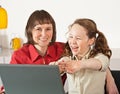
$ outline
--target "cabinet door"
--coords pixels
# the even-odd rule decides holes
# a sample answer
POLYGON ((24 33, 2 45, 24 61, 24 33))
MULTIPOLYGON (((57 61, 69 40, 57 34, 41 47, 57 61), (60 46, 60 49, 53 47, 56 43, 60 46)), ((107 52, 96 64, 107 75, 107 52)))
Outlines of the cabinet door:
POLYGON ((2 56, 0 56, 0 64, 4 63, 4 57, 2 56))

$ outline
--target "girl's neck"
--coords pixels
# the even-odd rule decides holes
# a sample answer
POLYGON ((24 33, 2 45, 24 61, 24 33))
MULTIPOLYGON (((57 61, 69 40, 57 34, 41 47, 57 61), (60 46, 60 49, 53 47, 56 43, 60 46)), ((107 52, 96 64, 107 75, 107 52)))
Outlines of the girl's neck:
POLYGON ((90 50, 89 48, 88 50, 86 50, 83 54, 77 55, 76 55, 78 59, 80 59, 84 57, 90 50))

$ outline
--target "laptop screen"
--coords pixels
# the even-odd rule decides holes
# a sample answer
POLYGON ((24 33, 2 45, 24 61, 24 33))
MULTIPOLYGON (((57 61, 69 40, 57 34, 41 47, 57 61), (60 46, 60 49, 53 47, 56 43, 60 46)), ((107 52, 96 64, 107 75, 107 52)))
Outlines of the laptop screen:
POLYGON ((0 74, 5 90, 6 94, 65 94, 64 91, 62 82, 59 71, 58 66, 50 65, 52 66, 48 65, 31 65, 19 64, 15 65, 9 64, 0 64, 0 74))

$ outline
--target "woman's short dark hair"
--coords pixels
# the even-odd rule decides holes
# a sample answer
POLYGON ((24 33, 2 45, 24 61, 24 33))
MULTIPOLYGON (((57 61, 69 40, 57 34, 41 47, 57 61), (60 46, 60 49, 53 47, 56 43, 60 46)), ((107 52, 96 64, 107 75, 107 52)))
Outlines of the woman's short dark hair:
POLYGON ((53 28, 53 34, 52 38, 51 43, 55 42, 56 38, 56 24, 53 18, 47 11, 43 10, 37 10, 33 12, 30 16, 27 23, 25 31, 25 34, 27 38, 27 43, 25 44, 35 44, 35 43, 32 37, 32 31, 35 26, 39 24, 52 24, 53 28))

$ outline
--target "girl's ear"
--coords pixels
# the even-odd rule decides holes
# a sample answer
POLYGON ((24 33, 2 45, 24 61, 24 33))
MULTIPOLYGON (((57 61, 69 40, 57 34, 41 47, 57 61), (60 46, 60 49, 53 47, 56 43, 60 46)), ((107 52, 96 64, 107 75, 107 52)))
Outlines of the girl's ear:
POLYGON ((91 38, 90 40, 89 38, 89 44, 90 46, 94 44, 95 40, 95 38, 91 38))

